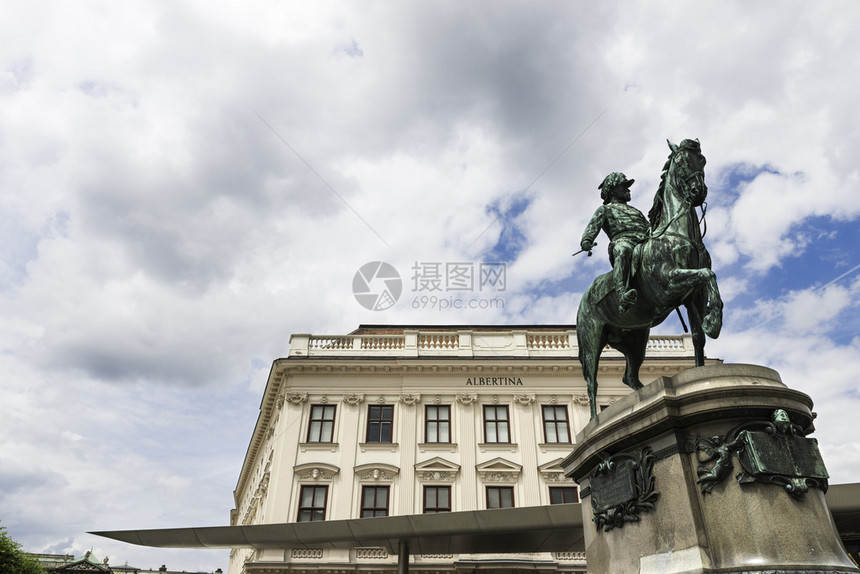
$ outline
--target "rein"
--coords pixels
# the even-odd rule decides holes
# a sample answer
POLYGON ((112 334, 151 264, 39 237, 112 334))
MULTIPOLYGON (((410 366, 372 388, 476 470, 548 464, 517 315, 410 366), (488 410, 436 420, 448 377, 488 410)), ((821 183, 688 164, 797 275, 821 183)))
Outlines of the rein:
MULTIPOLYGON (((657 238, 663 235, 670 226, 685 213, 685 209, 679 209, 675 216, 666 223, 660 231, 655 234, 653 230, 649 230, 649 237, 653 239, 657 238)), ((691 203, 685 199, 684 202, 686 209, 691 209, 691 203)))

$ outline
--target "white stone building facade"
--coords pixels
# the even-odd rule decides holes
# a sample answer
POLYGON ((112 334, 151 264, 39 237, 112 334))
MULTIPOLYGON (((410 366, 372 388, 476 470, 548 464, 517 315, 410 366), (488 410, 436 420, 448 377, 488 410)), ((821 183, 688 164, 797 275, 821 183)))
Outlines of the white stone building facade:
MULTIPOLYGON (((292 335, 288 357, 274 361, 261 404, 259 417, 239 476, 231 525, 294 522, 542 505, 578 501, 577 486, 563 475, 559 462, 571 451, 577 433, 589 420, 588 399, 577 355, 576 333, 573 326, 370 326, 339 336, 292 335)), ((328 549, 259 550, 237 549, 232 552, 229 573, 298 573, 395 572, 397 558, 378 548, 328 549)), ((412 556, 409 569, 426 572, 542 570, 584 572, 584 553, 412 556)), ((640 377, 646 383, 660 376, 670 376, 694 366, 692 339, 687 336, 652 336, 640 377)), ((625 362, 620 354, 607 348, 601 360, 598 399, 605 406, 632 391, 621 383, 625 362)))

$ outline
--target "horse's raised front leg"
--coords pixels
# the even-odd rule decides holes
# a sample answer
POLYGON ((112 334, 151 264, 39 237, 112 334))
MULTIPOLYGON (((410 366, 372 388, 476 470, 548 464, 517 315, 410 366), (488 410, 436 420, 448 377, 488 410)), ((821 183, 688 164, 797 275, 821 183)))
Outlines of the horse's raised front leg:
POLYGON ((671 297, 677 297, 685 300, 694 292, 702 288, 706 290, 707 296, 707 303, 703 304, 701 320, 703 330, 706 335, 712 338, 718 338, 722 324, 722 311, 723 305, 716 282, 716 276, 713 271, 707 268, 690 269, 680 268, 674 268, 666 275, 670 282, 666 292, 671 297))
POLYGON ((666 293, 668 297, 685 300, 695 291, 699 288, 707 284, 713 277, 715 285, 715 275, 710 269, 702 268, 698 269, 678 268, 673 268, 667 274, 667 279, 670 281, 666 288, 666 293))

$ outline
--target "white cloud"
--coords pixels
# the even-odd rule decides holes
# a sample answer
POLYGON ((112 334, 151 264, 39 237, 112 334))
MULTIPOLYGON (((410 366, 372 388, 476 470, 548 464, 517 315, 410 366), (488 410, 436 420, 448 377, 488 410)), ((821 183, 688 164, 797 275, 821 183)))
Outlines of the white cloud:
MULTIPOLYGON (((775 366, 789 383, 808 390, 819 404, 822 448, 840 456, 835 476, 851 479, 860 469, 856 445, 841 437, 857 395, 849 376, 856 352, 855 285, 844 280, 817 290, 770 286, 767 279, 788 260, 801 260, 817 237, 797 233, 809 216, 856 222, 860 209, 855 113, 858 39, 851 26, 860 8, 852 3, 794 3, 780 11, 747 3, 546 5, 503 2, 462 4, 202 3, 43 4, 37 1, 7 7, 0 30, 5 40, 0 66, 0 357, 2 365, 0 432, 15 438, 0 449, 0 481, 16 494, 0 498, 0 519, 31 550, 83 551, 99 543, 82 533, 88 529, 226 523, 236 478, 270 362, 286 353, 289 332, 344 333, 362 322, 574 322, 577 300, 592 276, 607 269, 604 237, 593 258, 571 258, 586 222, 600 201, 596 185, 612 170, 636 178, 632 203, 647 212, 668 152, 664 139, 701 138, 711 190, 708 240, 728 305, 726 328, 708 353, 775 366), (410 272, 414 261, 477 261, 514 230, 520 239, 503 310, 413 309, 410 272), (361 264, 389 260, 401 271, 407 291, 396 307, 382 314, 363 310, 352 297, 351 278, 361 264), (764 172, 736 189, 727 189, 729 172, 741 164, 764 172), (760 284, 759 306, 742 307, 760 284), (508 211, 525 197, 529 207, 516 216, 508 211)), ((156 551, 104 544, 100 547, 143 567, 225 568, 225 555, 156 551)), ((855 265, 853 245, 842 244, 846 271, 855 265)))

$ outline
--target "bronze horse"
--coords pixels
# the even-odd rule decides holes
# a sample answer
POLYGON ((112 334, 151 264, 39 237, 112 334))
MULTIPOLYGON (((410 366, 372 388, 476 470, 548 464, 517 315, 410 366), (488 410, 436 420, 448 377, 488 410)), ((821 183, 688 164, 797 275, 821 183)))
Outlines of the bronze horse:
POLYGON ((607 344, 621 352, 627 361, 623 382, 635 390, 643 387, 639 377, 639 370, 644 360, 651 327, 660 324, 675 309, 682 305, 686 308, 694 345, 696 367, 704 364, 705 335, 717 339, 722 325, 722 304, 710 256, 703 243, 699 220, 695 208, 703 205, 708 193, 704 180, 705 158, 702 154, 698 140, 684 140, 678 145, 668 142, 671 152, 663 170, 661 182, 648 215, 651 228, 648 238, 634 252, 630 284, 638 290, 638 300, 624 313, 619 312, 619 294, 615 292, 612 274, 607 273, 597 277, 582 297, 577 314, 577 333, 579 356, 587 386, 591 416, 596 417, 597 372, 601 353, 607 344))

